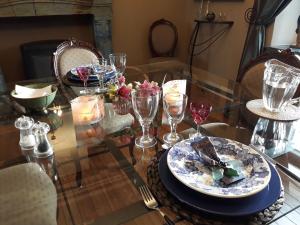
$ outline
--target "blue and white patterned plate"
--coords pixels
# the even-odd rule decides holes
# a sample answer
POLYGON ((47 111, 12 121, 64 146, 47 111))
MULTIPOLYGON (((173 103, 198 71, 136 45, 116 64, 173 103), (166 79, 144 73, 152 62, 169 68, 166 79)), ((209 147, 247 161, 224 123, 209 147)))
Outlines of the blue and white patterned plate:
POLYGON ((213 179, 211 171, 198 156, 191 146, 191 143, 196 140, 185 140, 174 145, 168 152, 167 161, 168 166, 171 172, 177 179, 190 188, 199 192, 212 196, 224 198, 237 198, 246 197, 257 193, 266 187, 270 180, 271 175, 269 166, 265 159, 248 146, 232 140, 216 137, 208 137, 214 146, 218 155, 222 161, 226 162, 230 161, 239 162, 239 173, 244 175, 245 179, 227 186, 221 185, 223 184, 213 179))
MULTIPOLYGON (((76 68, 78 67, 75 67, 70 70, 71 74, 76 75, 74 76, 78 76, 76 68)), ((114 73, 114 72, 111 67, 112 66, 108 66, 108 70, 107 70, 106 74, 110 74, 114 73)), ((97 72, 99 73, 103 71, 103 67, 100 66, 99 68, 100 68, 97 72)), ((97 79, 97 75, 96 74, 92 74, 88 76, 91 77, 96 77, 97 79)), ((82 65, 86 67, 91 67, 91 65, 82 65)))

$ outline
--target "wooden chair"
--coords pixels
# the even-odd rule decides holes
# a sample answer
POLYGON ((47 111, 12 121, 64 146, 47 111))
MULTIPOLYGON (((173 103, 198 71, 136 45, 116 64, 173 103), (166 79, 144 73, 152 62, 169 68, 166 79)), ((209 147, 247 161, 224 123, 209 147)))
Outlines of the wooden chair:
POLYGON ((160 19, 152 23, 149 30, 148 38, 149 46, 151 53, 152 57, 159 58, 174 57, 177 44, 178 40, 178 34, 176 26, 170 21, 164 19, 160 19))
POLYGON ((92 45, 89 43, 72 38, 69 40, 62 43, 58 46, 56 51, 53 55, 53 67, 55 75, 59 82, 61 83, 61 78, 64 76, 73 68, 81 65, 90 64, 95 60, 103 57, 101 53, 92 45))

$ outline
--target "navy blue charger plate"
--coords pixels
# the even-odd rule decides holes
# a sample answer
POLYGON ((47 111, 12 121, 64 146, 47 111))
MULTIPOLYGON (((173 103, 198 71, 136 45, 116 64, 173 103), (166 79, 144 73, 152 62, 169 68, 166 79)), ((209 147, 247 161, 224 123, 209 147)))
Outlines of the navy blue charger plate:
MULTIPOLYGON (((70 71, 67 75, 69 81, 82 82, 80 79, 80 77, 71 73, 70 71)), ((111 72, 106 73, 104 78, 104 82, 107 82, 111 79, 115 77, 115 75, 114 71, 109 71, 111 72)), ((98 80, 97 76, 89 76, 88 81, 89 82, 94 82, 98 81, 98 80)))
POLYGON ((270 206, 277 201, 280 196, 281 190, 281 183, 280 178, 277 172, 273 166, 269 164, 271 171, 271 178, 269 184, 260 192, 248 197, 232 199, 219 198, 206 195, 198 192, 186 186, 174 177, 168 167, 167 162, 167 156, 168 150, 161 157, 159 162, 158 169, 160 178, 162 183, 169 193, 172 195, 184 205, 193 210, 209 215, 217 215, 227 217, 233 216, 236 217, 242 217, 249 216, 262 211, 270 206))

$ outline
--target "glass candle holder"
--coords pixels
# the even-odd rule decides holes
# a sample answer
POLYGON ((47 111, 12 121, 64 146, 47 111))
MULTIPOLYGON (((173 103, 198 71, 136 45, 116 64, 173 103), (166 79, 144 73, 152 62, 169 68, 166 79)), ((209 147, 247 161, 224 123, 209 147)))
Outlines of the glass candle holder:
POLYGON ((100 121, 102 117, 102 112, 105 109, 101 110, 101 104, 103 108, 104 107, 101 103, 102 99, 97 96, 93 95, 87 95, 85 96, 80 96, 72 100, 71 103, 72 112, 73 120, 74 125, 87 125, 96 123, 100 121))

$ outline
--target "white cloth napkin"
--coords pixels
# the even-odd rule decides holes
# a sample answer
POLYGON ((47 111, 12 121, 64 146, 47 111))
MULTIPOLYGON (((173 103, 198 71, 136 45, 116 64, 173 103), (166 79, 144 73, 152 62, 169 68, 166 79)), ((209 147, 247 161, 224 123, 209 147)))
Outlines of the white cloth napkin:
POLYGON ((51 85, 49 85, 43 88, 31 88, 19 85, 15 85, 15 90, 16 94, 15 97, 30 98, 34 98, 48 95, 49 94, 52 92, 51 85))

